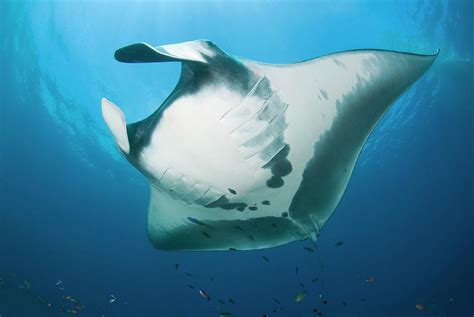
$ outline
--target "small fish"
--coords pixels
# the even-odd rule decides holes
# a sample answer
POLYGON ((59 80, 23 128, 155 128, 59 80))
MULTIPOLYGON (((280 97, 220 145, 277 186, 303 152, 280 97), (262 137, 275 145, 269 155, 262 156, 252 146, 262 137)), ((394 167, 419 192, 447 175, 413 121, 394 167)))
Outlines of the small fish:
POLYGON ((304 247, 305 250, 311 253, 315 252, 313 251, 315 250, 309 247, 304 247))
POLYGON ((71 314, 75 315, 79 314, 79 311, 75 309, 68 309, 67 312, 71 314))
POLYGON ((179 267, 179 266, 178 262, 176 265, 175 263, 175 271, 177 271, 179 267))
POLYGON ((304 290, 305 288, 305 287, 303 283, 300 283, 300 285, 304 290))
POLYGON ((342 301, 343 306, 346 307, 347 305, 348 304, 344 301, 342 301))
POLYGON ((314 283, 318 281, 319 279, 320 278, 316 277, 312 279, 312 283, 314 283))
POLYGON ((212 282, 214 282, 214 279, 211 275, 210 280, 212 282))
POLYGON ((59 287, 59 290, 64 291, 65 289, 63 287, 59 287))
POLYGON ((67 295, 69 296, 63 296, 63 300, 71 302, 77 302, 77 300, 71 296, 67 295))
POLYGON ((189 288, 194 289, 194 286, 189 284, 188 286, 189 288))
POLYGON ((62 284, 62 282, 63 281, 59 280, 56 282, 56 286, 58 286, 62 284))
POLYGON ((237 249, 236 248, 232 248, 232 247, 228 249, 231 251, 237 251, 237 249))
POLYGON ((211 239, 211 237, 207 232, 203 231, 202 234, 208 238, 211 239))
POLYGON ((115 298, 111 298, 109 301, 110 304, 114 303, 116 300, 115 298))
POLYGON ((277 225, 274 223, 272 223, 272 227, 277 228, 277 225))
POLYGON ((184 274, 189 277, 192 277, 193 275, 191 273, 185 272, 184 274))
POLYGON ((295 274, 298 275, 299 268, 297 266, 295 269, 295 274))
POLYGON ((252 234, 249 234, 248 237, 250 240, 254 241, 255 240, 252 234))
POLYGON ((235 301, 231 298, 229 298, 229 303, 234 304, 235 304, 235 301))
POLYGON ((280 301, 277 299, 272 299, 278 304, 280 304, 280 301))
POLYGON ((304 299, 308 294, 308 292, 306 291, 300 291, 302 292, 298 292, 295 297, 295 302, 299 302, 303 300, 304 300, 304 299))
POLYGON ((376 280, 374 276, 369 276, 366 280, 367 283, 374 283, 376 280))
POLYGON ((219 317, 232 317, 235 316, 231 313, 227 312, 223 312, 219 314, 219 317))
POLYGON ((339 241, 334 245, 338 247, 343 245, 344 242, 343 241, 339 241))
POLYGON ((416 304, 415 306, 418 311, 424 311, 425 309, 424 305, 422 304, 416 304))
POLYGON ((222 300, 218 300, 219 303, 223 304, 227 303, 226 302, 222 300))
POLYGON ((328 301, 327 300, 323 300, 322 303, 324 304, 328 304, 328 301))
POLYGON ((265 257, 267 256, 262 256, 262 257, 266 262, 270 262, 269 258, 265 257))
POLYGON ((204 298, 209 301, 210 299, 209 295, 208 294, 208 293, 203 290, 199 290, 199 294, 204 298))
POLYGON ((233 188, 228 188, 228 190, 231 194, 236 195, 237 194, 236 190, 232 189, 233 188))
POLYGON ((361 302, 365 302, 367 300, 365 298, 361 298, 360 300, 361 302))
POLYGON ((115 299, 117 299, 112 293, 110 296, 115 299))
POLYGON ((31 289, 32 288, 32 284, 29 282, 25 280, 24 282, 24 286, 28 289, 31 289))

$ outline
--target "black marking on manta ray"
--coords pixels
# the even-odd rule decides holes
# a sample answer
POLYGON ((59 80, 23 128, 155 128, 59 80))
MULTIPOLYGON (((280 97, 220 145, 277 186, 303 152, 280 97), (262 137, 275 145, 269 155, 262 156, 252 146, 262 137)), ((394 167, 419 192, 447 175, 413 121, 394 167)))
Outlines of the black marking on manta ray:
POLYGON ((285 146, 267 163, 262 167, 266 169, 270 168, 272 173, 272 177, 266 181, 267 187, 272 188, 278 188, 284 186, 284 181, 282 177, 286 176, 290 174, 292 170, 292 166, 291 162, 287 158, 290 151, 290 147, 289 144, 285 144, 285 146))
MULTIPOLYGON (((332 124, 331 133, 326 132, 313 144, 313 156, 307 164, 303 172, 303 177, 299 187, 293 197, 288 211, 291 216, 295 218, 306 213, 309 209, 314 210, 327 210, 324 206, 325 199, 321 199, 321 197, 330 197, 339 183, 335 181, 331 182, 327 182, 328 179, 333 180, 338 179, 346 166, 346 161, 358 156, 361 148, 345 146, 339 146, 338 151, 323 151, 320 149, 327 149, 336 144, 344 144, 343 140, 347 140, 349 136, 353 140, 362 140, 366 138, 370 131, 365 125, 367 120, 376 120, 378 113, 372 108, 365 110, 364 105, 370 104, 372 95, 368 94, 361 98, 355 95, 366 83, 359 77, 357 82, 351 93, 346 95, 344 99, 336 101, 336 119, 332 124), (353 121, 353 117, 365 115, 366 121, 362 122, 357 122, 353 121), (350 136, 346 133, 347 127, 351 127, 352 132, 350 136)), ((327 216, 321 212, 314 215, 317 218, 327 216)))
POLYGON ((270 179, 266 181, 266 183, 267 187, 272 188, 278 188, 283 186, 284 184, 284 180, 280 177, 273 175, 270 179))
POLYGON ((328 99, 328 95, 326 91, 322 89, 320 89, 320 92, 321 94, 324 98, 325 99, 327 100, 328 99))
POLYGON ((247 204, 242 202, 230 203, 228 199, 224 194, 220 198, 204 206, 204 207, 209 208, 216 208, 218 207, 227 210, 237 209, 239 211, 243 211, 247 206, 247 204))
POLYGON ((270 205, 270 201, 266 200, 265 200, 261 202, 263 205, 270 205))

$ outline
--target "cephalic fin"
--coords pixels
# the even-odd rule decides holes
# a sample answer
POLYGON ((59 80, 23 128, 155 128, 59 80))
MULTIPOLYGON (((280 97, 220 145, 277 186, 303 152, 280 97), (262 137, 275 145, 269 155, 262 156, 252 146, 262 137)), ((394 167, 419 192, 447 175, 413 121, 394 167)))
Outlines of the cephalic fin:
POLYGON ((112 133, 119 148, 126 154, 128 154, 130 150, 130 147, 127 132, 125 117, 123 113, 120 108, 105 98, 102 98, 102 114, 105 121, 108 127, 112 133))

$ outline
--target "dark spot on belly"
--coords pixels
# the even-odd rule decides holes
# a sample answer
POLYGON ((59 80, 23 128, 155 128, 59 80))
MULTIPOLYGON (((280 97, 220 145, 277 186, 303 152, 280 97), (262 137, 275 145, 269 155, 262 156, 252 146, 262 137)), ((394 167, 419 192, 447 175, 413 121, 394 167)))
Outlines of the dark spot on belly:
POLYGON ((269 188, 278 188, 284 185, 284 180, 281 178, 290 174, 292 170, 292 164, 287 158, 290 150, 290 146, 286 143, 285 146, 266 164, 263 167, 271 170, 272 176, 266 183, 269 188))
POLYGON ((225 195, 222 195, 221 197, 213 202, 210 203, 204 206, 207 208, 214 208, 219 207, 224 204, 228 204, 229 202, 229 201, 225 195))
POLYGON ((270 179, 266 181, 266 183, 267 187, 272 188, 278 188, 283 186, 284 184, 283 178, 276 176, 273 175, 270 179))
POLYGON ((258 207, 254 206, 250 206, 249 208, 248 206, 248 209, 253 211, 258 210, 258 207))
POLYGON ((274 175, 281 176, 281 177, 286 176, 291 173, 292 169, 292 166, 290 161, 286 158, 282 160, 278 162, 277 162, 272 166, 271 171, 274 175))
POLYGON ((270 201, 266 200, 265 200, 261 202, 263 203, 261 204, 266 205, 270 205, 270 201))
POLYGON ((227 203, 229 204, 224 204, 220 206, 219 207, 223 209, 228 210, 236 209, 240 211, 243 211, 247 205, 246 203, 227 203))
POLYGON ((323 98, 327 100, 328 99, 328 95, 326 91, 321 89, 320 92, 323 97, 323 98))
POLYGON ((221 208, 225 210, 231 210, 236 209, 240 211, 244 211, 248 204, 240 202, 230 203, 228 199, 225 195, 224 195, 220 197, 220 198, 213 202, 206 205, 204 206, 207 208, 221 208))
POLYGON ((284 217, 288 217, 288 212, 282 212, 282 215, 280 216, 284 217))
POLYGON ((237 193, 234 189, 230 188, 228 188, 228 190, 231 194, 236 195, 237 193))

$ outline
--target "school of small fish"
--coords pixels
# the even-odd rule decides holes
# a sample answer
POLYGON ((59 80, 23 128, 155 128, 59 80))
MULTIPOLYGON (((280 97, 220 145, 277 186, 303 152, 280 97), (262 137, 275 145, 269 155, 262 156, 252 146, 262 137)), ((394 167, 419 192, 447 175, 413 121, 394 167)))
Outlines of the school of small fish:
MULTIPOLYGON (((80 300, 70 295, 61 295, 61 300, 59 304, 55 303, 40 295, 36 296, 37 300, 45 306, 63 313, 73 315, 79 315, 86 307, 80 300)), ((315 298, 318 299, 319 304, 328 305, 328 300, 323 297, 323 293, 317 296, 312 295, 302 282, 299 282, 301 289, 294 294, 293 302, 298 303, 303 301, 312 300, 316 305, 315 298)), ((213 301, 207 290, 195 287, 193 284, 187 284, 188 288, 197 292, 200 297, 207 301, 212 303, 213 301)), ((34 288, 32 283, 27 280, 22 280, 16 287, 30 293, 34 288)), ((218 303, 217 310, 221 309, 220 305, 237 305, 235 300, 229 296, 227 300, 221 299, 213 299, 218 303)), ((274 313, 287 309, 278 298, 271 299, 277 305, 270 310, 274 313)), ((194 279, 193 274, 187 271, 182 271, 180 263, 174 263, 174 271, 180 271, 188 278, 194 279)), ((114 294, 110 294, 106 302, 110 305, 117 305, 118 299, 114 294)), ((197 225, 204 227, 208 227, 208 225, 194 218, 188 217, 189 221, 197 225)), ((61 293, 64 294, 63 280, 57 280, 54 284, 61 293)), ((235 317, 234 313, 227 311, 217 312, 219 317, 235 317)), ((424 313, 427 309, 423 303, 414 304, 416 310, 424 313)), ((370 285, 376 282, 376 277, 370 274, 364 281, 370 285)), ((315 315, 322 316, 324 315, 320 307, 316 307, 311 310, 315 315)), ((317 248, 307 247, 302 248, 309 253, 317 253, 317 248)), ((0 288, 6 287, 7 283, 5 279, 0 276, 0 288)), ((320 277, 316 276, 310 282, 316 283, 321 281, 320 277)), ((340 300, 339 302, 344 307, 348 306, 347 300, 340 300)), ((271 262, 269 257, 262 255, 262 259, 267 263, 271 262)), ((343 245, 343 241, 337 241, 334 246, 339 247, 343 245)), ((298 276, 299 270, 299 266, 295 266, 295 275, 298 276)), ((202 234, 211 239, 213 238, 203 230, 202 234)), ((269 313, 261 313, 261 317, 269 317, 269 313)), ((214 283, 214 276, 209 276, 210 283, 214 283)), ((428 310, 434 309, 437 305, 429 305, 428 310)), ((236 225, 236 230, 244 230, 236 225)), ((360 298, 360 302, 365 302, 365 298, 360 298)), ((453 303, 454 299, 450 297, 449 302, 453 303)), ((105 317, 104 313, 101 317, 105 317)))

